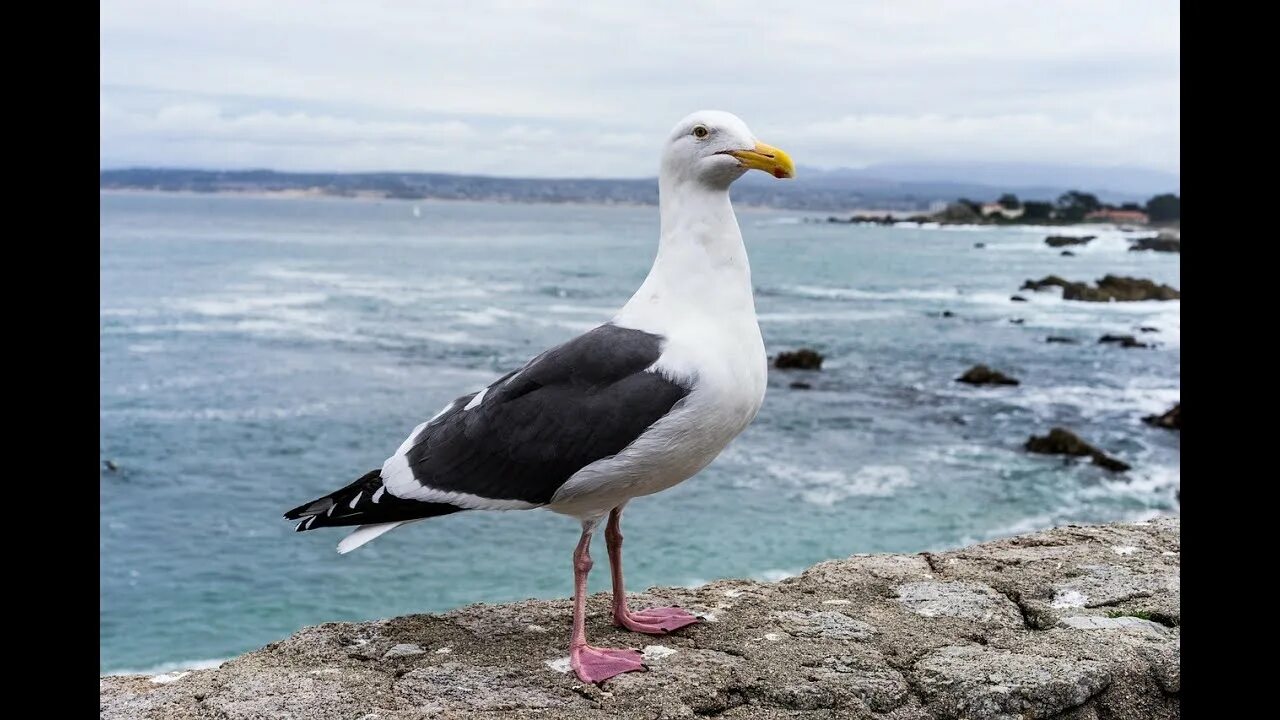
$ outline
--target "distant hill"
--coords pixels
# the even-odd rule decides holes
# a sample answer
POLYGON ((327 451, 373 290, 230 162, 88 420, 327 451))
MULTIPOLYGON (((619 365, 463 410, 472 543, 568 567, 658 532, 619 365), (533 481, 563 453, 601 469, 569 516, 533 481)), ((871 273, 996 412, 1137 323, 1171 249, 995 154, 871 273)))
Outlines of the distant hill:
MULTIPOLYGON (((512 178, 434 173, 289 173, 266 170, 219 170, 134 168, 100 170, 101 189, 124 189, 199 192, 260 192, 305 191, 334 196, 372 195, 403 199, 454 199, 522 202, 576 202, 626 204, 655 204, 657 200, 657 179, 512 178)), ((853 209, 924 210, 934 203, 965 197, 976 200, 993 200, 1003 192, 1012 192, 1024 199, 1052 200, 1070 188, 1093 192, 1106 202, 1146 201, 1153 193, 1114 192, 1102 187, 1064 184, 1026 187, 940 180, 906 180, 874 176, 875 170, 824 170, 801 167, 794 181, 783 182, 752 172, 735 185, 733 196, 739 204, 809 211, 844 211, 853 209)))
POLYGON ((1097 194, 1109 192, 1140 195, 1146 198, 1163 193, 1179 193, 1180 177, 1173 173, 1134 167, 1094 167, 1031 163, 958 162, 954 163, 898 163, 873 165, 861 170, 832 171, 838 173, 860 173, 866 176, 887 180, 912 183, 950 181, 999 187, 1046 188, 1067 187, 1097 194))

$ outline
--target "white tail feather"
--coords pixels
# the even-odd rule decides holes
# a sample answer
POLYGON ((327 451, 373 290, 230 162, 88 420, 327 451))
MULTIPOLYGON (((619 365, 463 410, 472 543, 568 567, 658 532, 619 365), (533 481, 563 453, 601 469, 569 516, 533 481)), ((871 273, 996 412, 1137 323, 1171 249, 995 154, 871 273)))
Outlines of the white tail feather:
POLYGON ((375 539, 385 533, 399 526, 416 520, 410 520, 367 525, 361 525, 337 544, 337 553, 345 554, 375 539))

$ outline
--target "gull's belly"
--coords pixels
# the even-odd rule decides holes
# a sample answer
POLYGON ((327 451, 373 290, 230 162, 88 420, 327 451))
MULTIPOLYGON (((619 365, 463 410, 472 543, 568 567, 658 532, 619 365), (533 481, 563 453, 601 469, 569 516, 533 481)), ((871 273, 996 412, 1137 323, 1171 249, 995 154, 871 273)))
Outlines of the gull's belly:
POLYGON ((739 353, 722 354, 699 363, 693 390, 668 413, 621 453, 591 464, 574 475, 557 492, 548 509, 585 519, 599 516, 632 498, 655 493, 669 488, 691 477, 712 462, 728 444, 752 422, 762 405, 766 383, 767 363, 757 329, 754 342, 739 353))

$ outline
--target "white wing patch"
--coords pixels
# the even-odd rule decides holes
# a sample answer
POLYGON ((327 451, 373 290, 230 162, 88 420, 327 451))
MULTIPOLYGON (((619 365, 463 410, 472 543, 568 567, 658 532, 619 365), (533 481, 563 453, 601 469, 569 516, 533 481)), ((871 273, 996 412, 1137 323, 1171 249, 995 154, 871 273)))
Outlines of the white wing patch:
POLYGON ((471 410, 479 405, 483 400, 489 388, 486 387, 477 393, 473 398, 463 409, 465 411, 471 410))
POLYGON ((373 540, 391 530, 401 525, 417 521, 409 520, 360 526, 354 531, 341 540, 337 546, 337 551, 341 554, 345 554, 373 540))
POLYGON ((387 460, 383 467, 381 475, 385 489, 396 497, 427 502, 447 503, 467 509, 488 510, 514 510, 536 508, 538 504, 517 500, 488 498, 468 493, 441 490, 425 486, 415 479, 404 454, 397 454, 387 460))
MULTIPOLYGON (((469 493, 440 490, 425 486, 415 479, 408 463, 407 452, 412 446, 412 442, 425 427, 449 411, 455 405, 451 402, 431 420, 418 426, 395 454, 384 462, 381 473, 384 489, 394 496, 402 499, 451 504, 465 509, 486 510, 519 510, 537 508, 539 504, 519 500, 487 498, 469 493)), ((464 410, 474 405, 486 393, 487 389, 478 394, 464 410)), ((375 493, 374 502, 380 497, 375 493)))

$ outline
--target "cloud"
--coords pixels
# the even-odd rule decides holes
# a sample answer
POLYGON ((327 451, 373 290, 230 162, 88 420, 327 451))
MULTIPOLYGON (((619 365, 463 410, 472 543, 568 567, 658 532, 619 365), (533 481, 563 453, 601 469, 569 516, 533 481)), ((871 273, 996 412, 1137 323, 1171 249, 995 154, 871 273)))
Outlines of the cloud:
POLYGON ((953 4, 920 1, 811 3, 789 8, 762 1, 695 0, 650 6, 488 0, 448 3, 333 3, 232 0, 181 3, 105 0, 101 6, 101 163, 239 164, 297 169, 400 169, 570 175, 652 175, 659 141, 674 121, 698 108, 722 108, 743 116, 763 139, 804 151, 810 165, 835 166, 880 161, 940 159, 1125 163, 1176 171, 1179 164, 1179 9, 1175 1, 1052 0, 1035 4, 990 0, 953 4))
POLYGON ((796 148, 816 155, 833 152, 847 164, 860 166, 879 162, 912 161, 963 161, 976 159, 1005 162, 1030 160, 1104 166, 1129 165, 1157 167, 1169 159, 1168 147, 1177 147, 1177 136, 1150 119, 1098 111, 1078 117, 1062 118, 1043 113, 973 116, 929 113, 916 115, 859 115, 812 123, 798 129, 796 148), (975 148, 980 148, 980 156, 975 157, 975 148))

